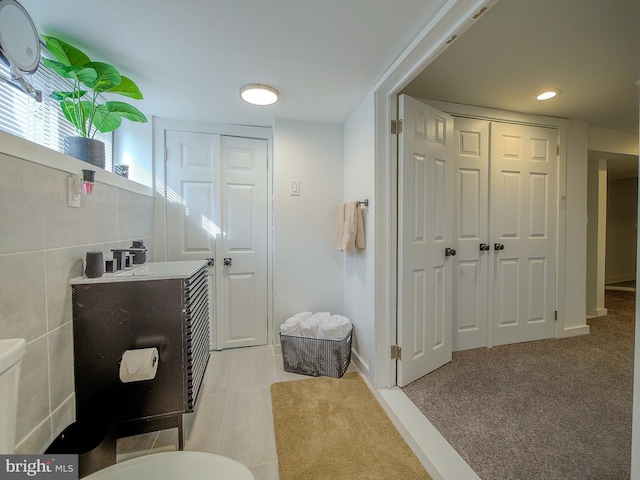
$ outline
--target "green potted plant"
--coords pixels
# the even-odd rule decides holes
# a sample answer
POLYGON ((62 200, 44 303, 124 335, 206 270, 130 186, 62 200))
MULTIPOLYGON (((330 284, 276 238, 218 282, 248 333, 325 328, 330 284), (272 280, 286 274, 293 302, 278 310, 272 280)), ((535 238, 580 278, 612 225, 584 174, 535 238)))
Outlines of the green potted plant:
POLYGON ((101 101, 100 94, 116 94, 135 99, 142 99, 142 94, 136 84, 130 79, 120 74, 116 68, 103 62, 93 62, 85 53, 63 41, 53 37, 43 35, 46 47, 55 60, 44 58, 43 63, 60 76, 71 80, 73 84, 72 91, 54 91, 49 96, 58 101, 65 118, 72 123, 78 133, 78 137, 69 137, 65 139, 65 153, 103 168, 105 164, 104 143, 93 138, 98 130, 104 133, 116 130, 124 119, 136 122, 147 122, 145 115, 130 104, 119 101, 101 101))

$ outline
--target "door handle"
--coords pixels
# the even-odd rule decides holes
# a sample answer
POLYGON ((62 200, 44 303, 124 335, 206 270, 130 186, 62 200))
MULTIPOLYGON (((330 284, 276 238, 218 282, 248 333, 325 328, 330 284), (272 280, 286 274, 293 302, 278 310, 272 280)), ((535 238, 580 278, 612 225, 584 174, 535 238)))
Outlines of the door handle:
POLYGON ((479 248, 480 252, 487 251, 491 250, 490 249, 490 245, 486 243, 481 243, 479 246, 479 248))
POLYGON ((456 250, 452 248, 445 248, 445 257, 454 256, 457 254, 456 250))
POLYGON ((223 263, 225 267, 230 267, 232 264, 232 258, 227 258, 229 257, 225 258, 224 257, 223 263))
POLYGON ((500 243, 494 243, 494 251, 500 251, 505 249, 504 245, 500 243))

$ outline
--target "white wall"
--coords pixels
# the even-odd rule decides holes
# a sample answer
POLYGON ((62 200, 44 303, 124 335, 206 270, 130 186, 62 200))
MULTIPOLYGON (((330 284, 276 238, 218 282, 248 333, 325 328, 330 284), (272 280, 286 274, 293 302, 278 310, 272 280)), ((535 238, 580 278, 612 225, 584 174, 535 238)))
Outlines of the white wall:
POLYGON ((353 358, 362 373, 372 382, 370 371, 373 367, 374 351, 374 279, 375 269, 374 240, 376 203, 374 199, 375 193, 375 146, 374 137, 375 129, 374 106, 373 101, 369 100, 362 103, 345 124, 344 133, 344 197, 346 201, 369 199, 369 206, 364 212, 366 240, 366 249, 344 254, 344 313, 356 325, 352 348, 353 358))
POLYGON ((587 243, 586 238, 587 216, 587 183, 588 161, 587 147, 588 143, 588 126, 583 122, 569 121, 566 133, 566 176, 564 185, 566 197, 566 204, 563 208, 565 216, 565 230, 560 236, 561 243, 559 261, 564 261, 564 269, 560 268, 560 274, 558 280, 559 285, 558 314, 559 318, 556 337, 565 337, 589 333, 589 328, 586 324, 586 267, 587 243))
MULTIPOLYGON (((635 479, 640 477, 640 383, 640 327, 639 323, 640 315, 640 296, 636 294, 635 321, 635 338, 634 361, 633 411, 632 420, 632 437, 631 460, 631 478, 635 479)), ((636 265, 638 265, 640 252, 640 235, 637 235, 636 242, 636 265)), ((640 148, 640 143, 636 140, 636 153, 640 148)), ((640 223, 640 207, 638 210, 638 218, 636 223, 640 223)), ((636 271, 636 282, 638 282, 638 268, 636 271)), ((640 206, 640 200, 638 204, 640 206)))
POLYGON ((634 155, 639 155, 638 135, 614 131, 592 127, 588 128, 588 146, 589 150, 623 154, 634 155))
POLYGON ((131 122, 125 121, 114 134, 114 164, 124 164, 129 166, 129 179, 147 186, 152 187, 153 183, 152 130, 152 122, 144 123, 131 122))
POLYGON ((636 255, 637 206, 638 194, 638 177, 624 179, 610 180, 607 187, 606 240, 605 283, 613 283, 634 280, 636 267, 635 261, 636 255))
MULTIPOLYGON (((595 316, 602 316, 607 314, 604 298, 605 274, 606 215, 607 191, 607 160, 596 158, 588 160, 588 179, 587 210, 588 218, 587 229, 586 302, 587 315, 595 316)), ((635 244, 633 250, 635 254, 635 244)))
POLYGON ((343 314, 344 283, 343 278, 344 253, 333 250, 337 206, 344 201, 343 182, 343 125, 281 120, 276 120, 274 124, 273 159, 273 194, 274 216, 273 282, 274 344, 279 344, 279 327, 289 316, 302 311, 327 311, 338 314, 343 314), (300 196, 290 196, 290 183, 293 179, 300 182, 300 196))

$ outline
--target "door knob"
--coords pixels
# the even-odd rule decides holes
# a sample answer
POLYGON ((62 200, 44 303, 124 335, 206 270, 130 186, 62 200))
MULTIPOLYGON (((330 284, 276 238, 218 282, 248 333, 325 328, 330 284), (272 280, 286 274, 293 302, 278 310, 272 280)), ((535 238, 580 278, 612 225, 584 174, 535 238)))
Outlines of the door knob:
POLYGON ((494 243, 494 251, 497 251, 504 250, 504 245, 500 243, 494 243))
POLYGON ((454 256, 457 254, 456 250, 452 248, 445 248, 445 257, 454 256))
POLYGON ((206 260, 209 267, 211 267, 215 266, 215 258, 208 258, 204 259, 206 260))
POLYGON ((228 267, 232 265, 232 258, 224 258, 223 263, 225 267, 228 267))
POLYGON ((490 249, 490 245, 486 243, 481 243, 479 246, 479 248, 480 252, 487 251, 491 250, 490 249))

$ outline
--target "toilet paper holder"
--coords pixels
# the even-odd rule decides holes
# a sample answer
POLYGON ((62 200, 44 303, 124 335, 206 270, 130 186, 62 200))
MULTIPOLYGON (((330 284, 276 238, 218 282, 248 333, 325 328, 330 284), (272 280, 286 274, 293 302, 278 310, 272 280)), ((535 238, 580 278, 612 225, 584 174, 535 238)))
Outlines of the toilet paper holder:
POLYGON ((147 348, 127 350, 123 353, 120 364, 119 375, 121 382, 126 383, 136 382, 149 380, 153 380, 156 376, 159 363, 159 356, 157 347, 147 348))

